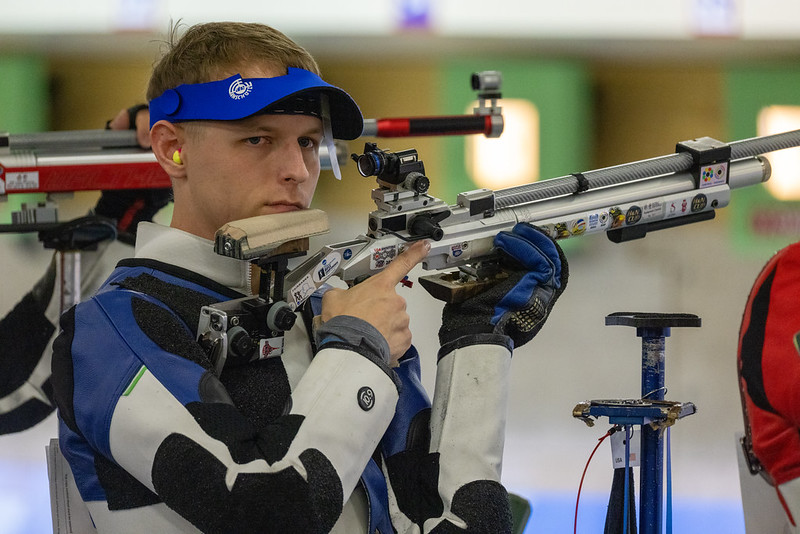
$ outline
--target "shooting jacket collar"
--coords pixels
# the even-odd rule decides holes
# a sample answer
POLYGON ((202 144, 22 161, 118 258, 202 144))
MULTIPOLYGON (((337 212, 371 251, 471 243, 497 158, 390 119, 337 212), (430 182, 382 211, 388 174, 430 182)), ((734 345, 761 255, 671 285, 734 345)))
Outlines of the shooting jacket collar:
POLYGON ((173 228, 143 221, 138 226, 134 257, 138 259, 151 259, 177 266, 214 280, 242 294, 252 295, 251 282, 251 266, 249 262, 215 254, 213 241, 173 228))

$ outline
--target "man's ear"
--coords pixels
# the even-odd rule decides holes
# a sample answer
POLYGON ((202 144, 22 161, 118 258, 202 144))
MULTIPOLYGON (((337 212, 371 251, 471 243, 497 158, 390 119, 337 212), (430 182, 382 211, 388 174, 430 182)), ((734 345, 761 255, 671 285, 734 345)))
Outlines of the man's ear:
POLYGON ((186 177, 186 168, 181 159, 183 156, 175 158, 176 151, 179 155, 183 145, 184 135, 184 130, 177 125, 161 119, 152 126, 150 134, 152 145, 152 149, 159 163, 170 177, 180 179, 186 177))

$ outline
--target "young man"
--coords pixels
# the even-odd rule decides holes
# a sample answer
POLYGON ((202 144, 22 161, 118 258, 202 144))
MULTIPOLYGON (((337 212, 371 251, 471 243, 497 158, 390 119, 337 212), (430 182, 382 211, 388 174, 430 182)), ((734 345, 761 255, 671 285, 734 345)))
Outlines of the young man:
POLYGON ((174 184, 174 215, 170 228, 144 223, 139 226, 135 257, 122 262, 95 296, 64 314, 54 350, 54 383, 61 421, 60 443, 99 532, 383 532, 509 532, 511 523, 507 495, 499 481, 511 350, 534 337, 566 283, 566 264, 556 244, 528 225, 498 236, 497 246, 512 258, 508 281, 460 305, 445 307, 435 396, 431 404, 419 381, 419 357, 411 345, 408 315, 395 287, 427 253, 427 243, 415 243, 378 274, 348 290, 328 290, 321 301, 320 322, 309 305, 286 337, 283 355, 216 371, 196 338, 201 306, 253 294, 250 264, 213 253, 214 231, 232 220, 307 209, 319 175, 318 145, 329 138, 355 139, 362 132, 361 112, 346 93, 321 81, 314 59, 281 33, 259 24, 215 23, 191 27, 155 67, 149 88, 152 149, 174 184))

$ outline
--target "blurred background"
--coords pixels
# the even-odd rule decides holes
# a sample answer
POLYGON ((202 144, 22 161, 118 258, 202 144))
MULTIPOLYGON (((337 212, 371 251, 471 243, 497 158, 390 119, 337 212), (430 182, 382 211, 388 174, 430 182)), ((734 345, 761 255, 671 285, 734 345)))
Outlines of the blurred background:
MULTIPOLYGON (((318 59, 326 80, 349 91, 368 118, 472 113, 471 72, 501 70, 507 125, 520 120, 519 134, 504 136, 512 145, 488 162, 489 175, 480 177, 475 147, 465 138, 378 139, 379 146, 391 150, 417 148, 432 182, 432 194, 454 204, 456 193, 482 187, 496 188, 673 153, 677 142, 703 136, 731 141, 800 127, 800 5, 792 0, 563 0, 555 3, 538 0, 356 0, 288 2, 177 0, 34 0, 0 6, 0 129, 13 133, 100 128, 121 109, 143 101, 149 70, 173 21, 187 24, 216 20, 258 21, 275 26, 307 48, 318 59)), ((695 402, 699 411, 672 428, 674 527, 680 533, 744 532, 735 439, 743 425, 735 364, 739 323, 750 285, 771 254, 800 236, 800 192, 758 186, 734 191, 732 202, 711 221, 655 233, 643 240, 616 245, 600 234, 567 241, 564 247, 570 263, 570 285, 539 337, 514 355, 504 473, 506 487, 532 501, 533 511, 526 533, 572 532, 578 483, 591 450, 608 427, 602 422, 591 429, 572 417, 572 408, 582 400, 640 397, 640 340, 631 328, 604 326, 604 316, 617 311, 679 312, 700 315, 702 328, 673 329, 666 351, 667 400, 695 402)), ((53 416, 29 430, 0 437, 0 533, 51 533, 44 446, 57 432, 53 416)), ((365 231, 373 180, 360 177, 351 161, 339 182, 324 170, 314 205, 331 213, 331 241, 342 241, 365 231)), ((44 272, 50 257, 33 234, 0 234, 0 315, 8 312, 44 272)), ((588 468, 578 513, 578 533, 602 532, 612 473, 610 448, 604 443, 588 468)), ((425 384, 433 391, 437 327, 442 305, 417 287, 407 291, 416 343, 425 359, 425 384)), ((99 192, 83 192, 58 198, 60 220, 81 216, 94 205, 99 192)), ((791 149, 786 164, 773 160, 773 184, 800 184, 797 149, 791 149)), ((0 196, 0 224, 8 224, 21 203, 43 200, 43 195, 0 196)), ((364 139, 350 142, 350 152, 361 151, 364 139)), ((0 358, 13 358, 11 347, 0 347, 0 358)), ((169 207, 156 219, 169 222, 169 207)))

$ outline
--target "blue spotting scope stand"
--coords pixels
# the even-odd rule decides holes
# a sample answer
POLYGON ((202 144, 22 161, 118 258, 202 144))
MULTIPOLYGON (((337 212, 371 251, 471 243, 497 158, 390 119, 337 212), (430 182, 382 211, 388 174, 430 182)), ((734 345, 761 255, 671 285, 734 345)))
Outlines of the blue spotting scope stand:
POLYGON ((665 388, 665 338, 669 336, 671 327, 701 327, 701 319, 693 314, 665 313, 616 312, 605 317, 606 326, 618 325, 635 327, 637 336, 642 338, 642 398, 634 400, 596 400, 579 403, 573 411, 573 416, 593 426, 595 418, 607 416, 611 424, 623 426, 641 425, 639 530, 640 534, 662 534, 663 498, 663 430, 681 418, 695 413, 696 409, 692 403, 679 403, 664 400, 665 388))

